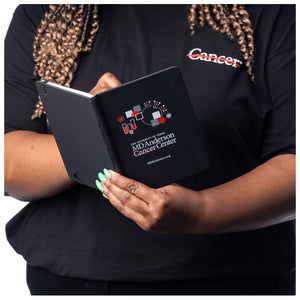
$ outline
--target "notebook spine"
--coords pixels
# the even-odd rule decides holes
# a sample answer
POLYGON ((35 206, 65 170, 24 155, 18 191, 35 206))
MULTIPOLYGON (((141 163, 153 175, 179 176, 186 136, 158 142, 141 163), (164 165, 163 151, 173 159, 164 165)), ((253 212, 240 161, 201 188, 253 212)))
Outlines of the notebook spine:
POLYGON ((98 126, 101 132, 106 146, 108 150, 113 167, 113 170, 119 173, 122 172, 121 167, 120 161, 119 161, 116 150, 115 150, 113 142, 111 136, 108 131, 104 121, 104 117, 100 106, 99 108, 99 103, 96 103, 96 97, 95 97, 90 101, 92 108, 92 109, 97 120, 98 124, 98 126))

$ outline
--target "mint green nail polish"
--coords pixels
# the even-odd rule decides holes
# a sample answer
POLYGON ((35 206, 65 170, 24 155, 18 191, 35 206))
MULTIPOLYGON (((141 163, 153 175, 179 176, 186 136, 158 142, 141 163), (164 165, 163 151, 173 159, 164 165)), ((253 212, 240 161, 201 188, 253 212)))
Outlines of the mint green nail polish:
POLYGON ((103 173, 99 172, 98 175, 99 178, 101 182, 103 182, 107 179, 106 178, 103 173))
POLYGON ((112 176, 111 175, 109 171, 107 170, 109 169, 104 168, 103 172, 108 179, 112 176))
POLYGON ((105 197, 106 199, 110 199, 104 194, 102 194, 104 198, 105 197))
POLYGON ((95 182, 98 189, 102 192, 103 191, 103 187, 99 180, 96 180, 95 182))

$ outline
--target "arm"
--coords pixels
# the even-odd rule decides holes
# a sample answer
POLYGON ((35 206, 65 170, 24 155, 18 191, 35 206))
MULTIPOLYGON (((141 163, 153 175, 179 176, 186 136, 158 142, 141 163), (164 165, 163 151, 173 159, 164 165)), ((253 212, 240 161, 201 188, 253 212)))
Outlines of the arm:
POLYGON ((134 221, 145 230, 172 233, 213 234, 251 230, 257 229, 294 219, 295 215, 295 155, 286 154, 275 157, 246 174, 225 184, 197 192, 177 185, 171 185, 158 189, 152 189, 140 183, 126 178, 110 170, 111 177, 103 182, 103 193, 108 197, 110 202, 122 213, 134 221))
MULTIPOLYGON (((20 130, 7 133, 5 137, 5 191, 11 196, 24 201, 31 201, 50 196, 56 195, 66 190, 75 184, 69 177, 66 170, 53 135, 44 134, 40 134, 30 131, 20 130)), ((121 84, 111 73, 106 73, 101 77, 96 86, 89 92, 94 95, 105 90, 112 88, 121 84)))
POLYGON ((5 135, 4 144, 5 142, 5 191, 11 196, 21 200, 28 201, 39 199, 39 198, 52 196, 59 193, 73 185, 72 181, 68 175, 58 149, 53 135, 41 134, 29 131, 13 131, 5 135))
POLYGON ((275 157, 246 174, 234 180, 219 186, 200 192, 206 204, 206 217, 210 222, 210 229, 207 231, 220 232, 226 232, 250 230, 258 229, 294 219, 295 215, 295 155, 286 154, 275 157))

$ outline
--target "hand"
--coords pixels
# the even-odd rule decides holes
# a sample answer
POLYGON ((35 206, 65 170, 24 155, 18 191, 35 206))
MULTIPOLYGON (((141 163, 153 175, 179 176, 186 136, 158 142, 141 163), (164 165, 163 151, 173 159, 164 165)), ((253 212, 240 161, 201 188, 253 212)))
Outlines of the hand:
POLYGON ((195 233, 198 220, 198 214, 201 210, 201 203, 197 192, 183 187, 176 184, 172 184, 158 189, 151 188, 139 182, 127 178, 113 171, 108 171, 105 169, 106 176, 99 172, 99 180, 96 182, 98 187, 110 202, 114 206, 125 216, 137 223, 143 230, 165 233, 195 233))
POLYGON ((263 228, 295 219, 295 207, 296 171, 295 154, 282 154, 274 157, 247 173, 223 184, 196 192, 174 184, 158 189, 153 189, 133 180, 124 177, 112 171, 104 170, 108 180, 101 172, 99 178, 103 185, 97 179, 96 184, 113 205, 126 216, 133 220, 143 229, 160 232, 178 233, 213 234, 254 230, 263 228))
POLYGON ((89 93, 93 95, 95 95, 99 93, 121 85, 120 81, 116 78, 114 74, 107 72, 101 76, 97 83, 94 87, 89 93))

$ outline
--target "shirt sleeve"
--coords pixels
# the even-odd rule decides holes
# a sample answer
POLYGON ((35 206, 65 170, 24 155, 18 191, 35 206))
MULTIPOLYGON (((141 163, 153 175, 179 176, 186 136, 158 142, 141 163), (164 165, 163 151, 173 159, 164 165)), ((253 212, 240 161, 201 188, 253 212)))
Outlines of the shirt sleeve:
POLYGON ((277 155, 284 154, 295 154, 295 5, 283 5, 279 11, 269 46, 268 57, 266 63, 266 82, 271 102, 272 107, 266 118, 264 136, 261 154, 261 162, 265 161, 277 155))
POLYGON ((47 6, 43 5, 19 5, 15 11, 5 38, 5 133, 16 130, 28 130, 46 134, 47 130, 45 119, 38 119, 32 120, 31 117, 35 109, 35 105, 38 100, 38 94, 35 85, 36 78, 33 77, 34 65, 33 56, 32 58, 34 36, 37 32, 37 28, 44 14, 47 6))

